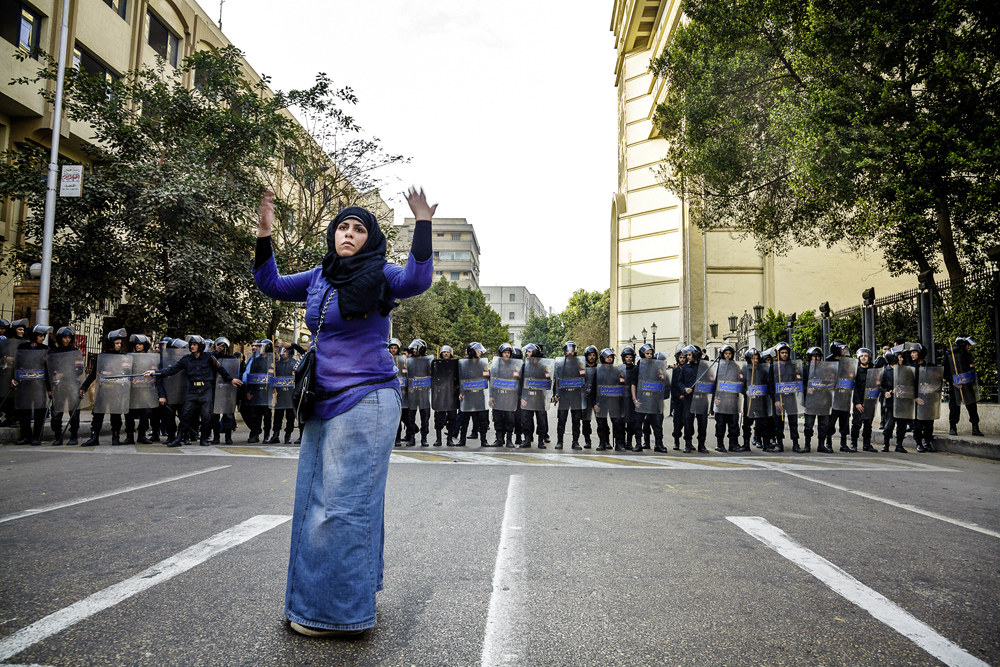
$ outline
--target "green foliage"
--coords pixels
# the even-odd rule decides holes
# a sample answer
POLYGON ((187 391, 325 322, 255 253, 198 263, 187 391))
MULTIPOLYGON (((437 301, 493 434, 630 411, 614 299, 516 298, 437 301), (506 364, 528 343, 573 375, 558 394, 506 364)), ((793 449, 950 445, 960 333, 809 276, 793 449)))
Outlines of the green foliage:
POLYGON ((986 385, 997 385, 999 380, 996 359, 996 338, 989 306, 997 288, 996 282, 1000 280, 1000 274, 995 274, 993 280, 988 280, 978 284, 968 284, 951 289, 945 300, 937 293, 935 301, 935 338, 939 343, 939 363, 944 363, 940 356, 946 353, 957 336, 970 336, 979 343, 973 350, 976 368, 980 383, 986 385))
POLYGON ((443 345, 447 344, 453 347, 457 355, 461 356, 467 343, 476 341, 482 343, 492 354, 501 343, 510 341, 509 327, 503 324, 499 316, 486 302, 483 293, 470 287, 461 288, 443 277, 423 294, 402 301, 392 314, 393 334, 406 345, 415 338, 423 338, 431 352, 435 352, 443 345))
POLYGON ((844 243, 852 247, 883 248, 892 274, 936 269, 939 256, 953 281, 984 260, 983 250, 997 230, 1000 205, 998 182, 1000 143, 997 31, 995 10, 987 3, 892 0, 884 3, 724 0, 686 0, 684 21, 676 28, 672 41, 651 66, 668 84, 666 98, 656 111, 656 123, 669 144, 660 180, 689 203, 692 218, 701 228, 735 227, 753 238, 761 252, 780 254, 795 246, 844 243))
POLYGON ((577 289, 573 294, 561 315, 561 319, 564 324, 567 338, 575 341, 582 348, 592 344, 600 349, 609 345, 610 331, 610 289, 600 292, 588 292, 582 289, 577 289))
POLYGON ((539 316, 532 312, 529 316, 525 327, 522 333, 522 344, 532 342, 542 345, 544 355, 548 357, 556 357, 561 355, 562 345, 568 339, 566 326, 560 314, 552 314, 545 316, 539 316))

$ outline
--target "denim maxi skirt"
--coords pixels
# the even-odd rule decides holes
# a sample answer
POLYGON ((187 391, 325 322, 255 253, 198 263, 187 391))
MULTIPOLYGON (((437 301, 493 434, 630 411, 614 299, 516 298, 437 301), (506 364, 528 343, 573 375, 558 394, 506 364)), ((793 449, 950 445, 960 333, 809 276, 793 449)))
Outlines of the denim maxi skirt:
POLYGON ((388 465, 401 412, 399 393, 393 388, 372 390, 352 408, 332 418, 312 418, 304 425, 296 483, 285 607, 286 618, 305 626, 338 630, 360 630, 376 625, 376 592, 382 589, 384 526, 384 499, 388 465))

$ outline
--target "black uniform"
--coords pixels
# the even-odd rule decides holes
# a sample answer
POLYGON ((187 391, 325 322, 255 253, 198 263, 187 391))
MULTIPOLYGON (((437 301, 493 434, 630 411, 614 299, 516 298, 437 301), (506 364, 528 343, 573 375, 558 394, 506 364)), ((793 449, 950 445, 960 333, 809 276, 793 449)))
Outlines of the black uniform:
MULTIPOLYGON (((887 420, 883 432, 883 452, 889 451, 889 444, 894 429, 896 436, 896 451, 902 453, 906 451, 903 447, 903 441, 909 420, 896 418, 893 411, 893 404, 894 400, 891 394, 886 397, 887 420)), ((881 378, 880 387, 883 392, 892 392, 895 387, 895 371, 898 367, 893 364, 884 368, 881 378)))
POLYGON ((679 363, 673 370, 670 386, 670 402, 673 425, 672 435, 674 442, 674 450, 680 450, 679 446, 685 425, 684 396, 685 397, 684 387, 682 379, 683 375, 683 369, 688 365, 685 363, 679 363))
POLYGON ((685 421, 684 437, 685 441, 685 452, 689 453, 693 451, 692 443, 695 432, 695 422, 697 422, 698 452, 706 452, 705 443, 707 436, 707 414, 696 414, 690 411, 693 400, 693 391, 698 379, 700 364, 696 363, 684 364, 681 383, 684 390, 683 412, 685 421), (686 389, 692 389, 691 393, 687 393, 686 389))
POLYGON ((945 356, 945 379, 950 384, 949 411, 949 420, 950 430, 956 430, 959 421, 964 398, 964 402, 972 428, 973 435, 982 435, 979 428, 979 419, 977 403, 973 400, 974 396, 970 385, 956 385, 954 379, 956 375, 974 372, 974 361, 972 353, 964 346, 960 349, 955 345, 945 356))
MULTIPOLYGON (((17 411, 20 424, 20 431, 21 437, 17 444, 28 444, 39 445, 45 421, 46 407, 32 409, 21 409, 17 411)), ((44 344, 37 344, 30 342, 23 342, 18 346, 17 350, 38 350, 47 351, 51 348, 44 344)), ((46 386, 48 386, 48 380, 46 375, 46 386)))
MULTIPOLYGON (((832 449, 832 438, 835 431, 839 430, 840 436, 840 452, 849 451, 847 444, 849 434, 851 430, 850 425, 850 412, 833 408, 830 416, 820 416, 820 431, 824 434, 826 447, 832 449)), ((825 360, 829 362, 839 362, 840 356, 829 355, 825 360)), ((857 380, 855 380, 855 389, 857 386, 857 380)))
MULTIPOLYGON (((68 423, 68 428, 70 435, 68 445, 73 446, 77 445, 79 425, 80 418, 79 417, 80 410, 78 408, 71 413, 68 423)), ((61 444, 63 435, 63 421, 64 413, 60 412, 53 412, 51 418, 51 425, 55 438, 55 443, 61 444)), ((50 349, 49 354, 72 353, 79 353, 78 349, 71 345, 66 347, 59 346, 55 346, 50 349)))
POLYGON ((874 419, 864 419, 865 415, 857 410, 857 405, 863 405, 866 393, 867 377, 868 372, 874 367, 862 365, 859 361, 852 398, 851 445, 851 451, 856 451, 859 434, 862 438, 864 451, 875 451, 871 444, 872 426, 874 419))
MULTIPOLYGON (((174 375, 182 370, 186 372, 188 388, 180 421, 180 430, 184 431, 195 418, 196 413, 200 415, 201 429, 201 445, 208 445, 214 400, 215 374, 221 375, 225 381, 230 382, 234 379, 218 362, 214 357, 205 353, 198 355, 192 353, 183 357, 169 367, 156 371, 158 377, 174 375)), ((179 436, 171 442, 179 445, 179 436)))
MULTIPOLYGON (((95 446, 99 445, 99 437, 103 426, 104 414, 102 413, 92 412, 91 433, 91 438, 82 446, 95 446)), ((120 445, 120 433, 123 422, 123 415, 119 414, 110 414, 110 421, 112 436, 112 445, 120 445)), ((81 392, 86 392, 92 383, 96 380, 97 370, 97 363, 95 362, 94 366, 81 387, 81 392)), ((118 351, 110 350, 108 354, 127 354, 123 349, 118 351)))

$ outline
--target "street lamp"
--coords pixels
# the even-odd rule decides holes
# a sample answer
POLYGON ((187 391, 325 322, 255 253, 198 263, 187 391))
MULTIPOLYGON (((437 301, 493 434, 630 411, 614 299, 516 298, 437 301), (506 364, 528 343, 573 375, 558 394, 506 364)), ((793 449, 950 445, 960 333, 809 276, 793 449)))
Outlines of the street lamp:
POLYGON ((642 338, 643 336, 643 341, 644 345, 646 344, 647 332, 647 331, 644 327, 643 330, 641 332, 642 338))
POLYGON ((735 333, 737 325, 737 318, 734 314, 728 317, 730 332, 735 333))
POLYGON ((759 303, 752 308, 755 312, 755 322, 760 323, 763 317, 764 307, 759 303))
POLYGON ((718 336, 718 323, 714 323, 714 322, 709 325, 712 339, 716 339, 718 336))
POLYGON ((633 335, 630 340, 630 342, 633 348, 634 348, 637 341, 636 337, 633 335))
POLYGON ((652 343, 655 353, 656 341, 656 336, 657 326, 654 321, 651 326, 650 330, 652 334, 652 343))

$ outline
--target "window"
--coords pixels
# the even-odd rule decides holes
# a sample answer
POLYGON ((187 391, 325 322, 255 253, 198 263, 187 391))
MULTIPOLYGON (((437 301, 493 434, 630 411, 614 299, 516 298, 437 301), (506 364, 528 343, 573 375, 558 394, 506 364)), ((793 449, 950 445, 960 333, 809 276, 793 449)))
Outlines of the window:
POLYGON ((472 258, 469 252, 453 251, 439 251, 441 252, 435 253, 436 257, 445 261, 468 261, 472 258))
POLYGON ((460 233, 451 233, 451 240, 454 241, 458 241, 462 240, 462 234, 460 233))
POLYGON ((445 234, 443 232, 439 232, 438 234, 437 232, 437 237, 440 238, 444 238, 445 234))
POLYGON ((176 68, 178 64, 179 38, 172 33, 152 12, 147 12, 146 35, 146 41, 152 48, 172 66, 176 68))
POLYGON ((515 318, 515 312, 510 310, 508 319, 510 320, 514 320, 515 318))
POLYGON ((109 83, 119 78, 115 73, 94 58, 91 54, 81 47, 77 45, 73 52, 73 65, 77 70, 89 75, 102 78, 109 83))
POLYGON ((512 292, 510 295, 509 293, 509 300, 510 302, 514 302, 515 300, 515 296, 512 292))
POLYGON ((105 4, 112 8, 122 19, 126 19, 127 0, 104 0, 105 4))
POLYGON ((454 281, 456 281, 460 280, 460 273, 458 272, 452 271, 454 272, 450 272, 450 279, 454 281))
POLYGON ((0 34, 4 39, 25 52, 29 52, 39 47, 41 16, 31 8, 19 2, 10 0, 0 0, 0 34))

